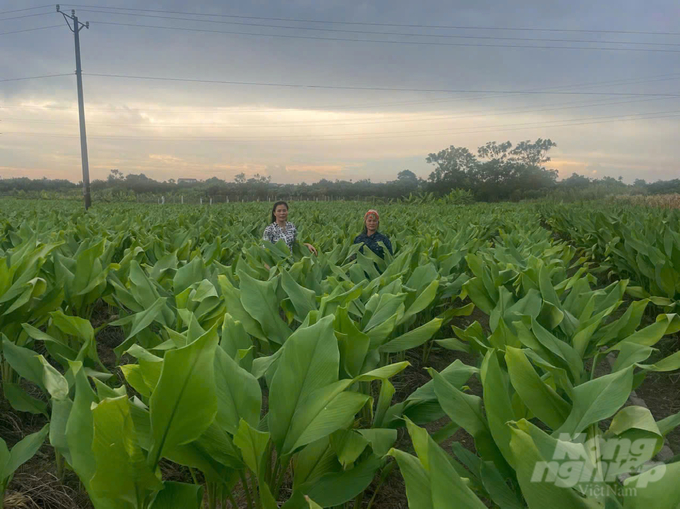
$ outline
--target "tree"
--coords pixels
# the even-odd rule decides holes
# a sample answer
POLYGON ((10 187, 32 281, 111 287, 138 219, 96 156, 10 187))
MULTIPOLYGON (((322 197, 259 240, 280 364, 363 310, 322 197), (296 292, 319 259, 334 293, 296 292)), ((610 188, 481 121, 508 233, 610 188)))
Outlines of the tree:
POLYGON ((416 183, 417 185, 418 179, 418 178, 415 173, 407 169, 400 171, 397 176, 397 180, 404 183, 416 183))
POLYGON ((466 148, 452 146, 437 153, 432 153, 427 156, 426 162, 434 165, 435 169, 430 175, 428 179, 437 192, 444 194, 454 188, 465 188, 469 189, 471 186, 470 176, 478 164, 476 157, 466 148))
POLYGON ((430 154, 425 161, 435 165, 435 171, 431 173, 429 179, 432 191, 443 194, 455 188, 472 190, 479 200, 494 201, 511 198, 519 199, 527 192, 537 192, 554 186, 557 178, 557 170, 547 170, 542 164, 551 160, 546 153, 557 144, 549 140, 539 139, 535 142, 523 141, 514 148, 509 140, 503 143, 489 142, 477 149, 477 157, 467 149, 453 146, 436 154, 430 154))
POLYGON ((487 142, 487 144, 482 147, 478 147, 478 156, 483 159, 495 159, 506 160, 508 150, 512 147, 512 143, 508 141, 499 145, 496 141, 492 142, 487 142))
POLYGON ((234 178, 235 183, 240 184, 245 184, 246 182, 246 178, 245 173, 238 173, 234 178))
POLYGON ((111 169, 109 175, 107 179, 111 183, 124 180, 124 174, 117 169, 111 169))
POLYGON ((532 143, 528 140, 519 143, 515 148, 510 151, 511 160, 521 162, 529 165, 538 166, 550 161, 552 159, 547 156, 547 152, 552 148, 557 146, 557 144, 549 139, 544 140, 539 137, 536 142, 532 143))
POLYGON ((563 180, 561 184, 562 186, 574 188, 583 188, 588 186, 592 182, 590 178, 584 176, 576 173, 572 173, 572 175, 568 178, 563 180))

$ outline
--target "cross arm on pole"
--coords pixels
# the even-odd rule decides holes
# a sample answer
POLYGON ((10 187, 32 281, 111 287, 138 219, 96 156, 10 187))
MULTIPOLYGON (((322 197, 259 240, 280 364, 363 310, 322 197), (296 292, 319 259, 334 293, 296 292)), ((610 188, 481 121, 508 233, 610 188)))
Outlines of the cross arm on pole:
POLYGON ((84 105, 82 75, 79 32, 84 28, 89 29, 89 22, 85 23, 81 23, 76 15, 75 10, 71 10, 71 16, 61 11, 59 4, 56 4, 56 11, 62 14, 67 24, 74 35, 77 87, 79 114, 82 168, 83 176, 83 192, 85 207, 86 211, 90 207, 91 203, 88 154, 86 134, 84 105), (69 19, 73 23, 73 27, 69 22, 69 19))

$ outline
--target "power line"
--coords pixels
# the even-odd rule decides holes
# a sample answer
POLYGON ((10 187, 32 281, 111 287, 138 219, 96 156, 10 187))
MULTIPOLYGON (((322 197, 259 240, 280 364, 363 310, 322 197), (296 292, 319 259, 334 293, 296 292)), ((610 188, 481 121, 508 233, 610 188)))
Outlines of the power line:
MULTIPOLYGON (((497 112, 470 113, 463 115, 443 115, 428 117, 376 120, 348 122, 298 122, 254 124, 204 123, 182 124, 158 124, 107 122, 91 122, 92 125, 115 127, 152 128, 156 129, 169 128, 235 128, 241 129, 248 128, 289 127, 321 127, 354 126, 382 124, 388 124, 438 121, 485 117, 532 113, 570 109, 577 109, 589 107, 607 106, 655 101, 661 100, 666 98, 649 98, 647 99, 636 99, 628 101, 604 102, 593 102, 584 104, 570 103, 560 106, 535 109, 513 109, 497 112)), ((67 126, 71 125, 70 123, 46 120, 18 119, 10 117, 3 117, 7 121, 19 123, 31 123, 67 126)))
MULTIPOLYGON (((486 126, 477 130, 465 131, 466 128, 408 131, 396 131, 392 133, 383 133, 376 135, 363 135, 359 136, 341 135, 327 135, 322 137, 296 136, 298 135, 272 137, 238 138, 210 137, 156 137, 95 135, 91 138, 116 140, 161 141, 198 141, 243 142, 298 141, 341 141, 375 139, 391 139, 395 138, 431 136, 435 134, 453 134, 457 135, 519 130, 590 125, 615 122, 658 119, 663 118, 674 118, 680 116, 680 111, 666 112, 660 112, 581 118, 543 122, 504 124, 496 126, 486 126), (556 125, 548 125, 556 122, 562 122, 556 125)), ((46 133, 11 132, 7 134, 18 134, 34 136, 74 138, 78 136, 46 133)))
POLYGON ((51 26, 46 26, 20 30, 0 33, 0 35, 6 35, 20 33, 25 32, 29 32, 39 30, 61 27, 61 25, 49 25, 51 26))
MULTIPOLYGON (((551 128, 553 123, 561 123, 565 125, 572 125, 573 122, 580 122, 573 125, 585 125, 581 122, 591 120, 595 121, 613 119, 620 119, 634 117, 640 117, 639 120, 645 120, 643 117, 652 116, 651 118, 659 118, 658 115, 680 115, 680 111, 669 112, 667 111, 658 112, 618 115, 601 116, 536 122, 529 122, 505 124, 486 126, 480 126, 476 132, 486 132, 500 129, 527 126, 527 128, 551 128)), ((458 131, 465 131, 470 128, 443 128, 439 129, 412 130, 404 131, 397 131, 382 133, 377 135, 357 136, 338 134, 320 135, 319 139, 341 139, 346 140, 372 138, 391 138, 393 134, 409 136, 416 135, 429 135, 437 133, 447 133, 458 134, 458 131)), ((309 136, 301 135, 290 135, 279 137, 286 139, 307 139, 309 136)))
POLYGON ((573 46, 527 45, 489 44, 463 43, 452 43, 425 41, 400 41, 365 39, 356 39, 336 37, 323 37, 283 34, 270 34, 200 29, 139 24, 111 22, 96 20, 91 20, 90 23, 94 24, 170 30, 194 32, 214 33, 228 35, 293 39, 317 40, 341 42, 391 44, 426 46, 473 47, 536 49, 592 50, 597 51, 634 51, 668 53, 680 53, 680 50, 666 49, 638 48, 585 47, 573 46))
POLYGON ((163 77, 142 76, 98 73, 84 73, 88 76, 99 77, 160 81, 234 85, 241 86, 257 86, 291 88, 324 89, 374 91, 409 92, 429 92, 463 94, 487 94, 520 95, 528 94, 533 95, 591 95, 614 96, 641 96, 664 97, 680 97, 680 94, 620 92, 601 92, 533 91, 484 90, 454 89, 397 88, 393 87, 348 86, 309 84, 234 81, 163 77))
POLYGON ((72 76, 73 74, 69 73, 67 74, 56 74, 36 76, 26 77, 14 78, 0 79, 0 82, 8 82, 21 81, 35 79, 51 78, 54 77, 72 76))
POLYGON ((19 19, 33 17, 48 15, 52 15, 54 13, 52 12, 48 12, 46 13, 39 13, 27 15, 5 18, 0 18, 0 21, 14 20, 19 19))
MULTIPOLYGON (((281 112, 282 110, 319 109, 339 109, 344 110, 367 109, 386 106, 393 106, 450 103, 464 101, 469 102, 498 97, 503 97, 490 95, 485 97, 463 98, 445 98, 416 101, 395 101, 384 103, 372 103, 358 105, 352 104, 310 106, 302 108, 254 108, 246 110, 240 109, 237 113, 250 113, 281 112)), ((596 82, 572 84, 530 89, 526 91, 536 91, 559 90, 578 88, 593 88, 618 84, 634 84, 674 80, 680 78, 679 73, 652 76, 645 78, 621 79, 596 82)), ((100 106, 98 107, 88 107, 88 111, 119 111, 123 112, 140 111, 162 111, 199 112, 229 108, 233 108, 235 106, 210 106, 199 108, 178 107, 174 108, 169 106, 157 108, 141 107, 132 107, 100 106)), ((52 109, 64 111, 69 111, 69 109, 56 106, 40 106, 22 105, 22 108, 52 109)), ((0 105, 0 108, 8 108, 0 105)))
POLYGON ((422 34, 398 32, 380 32, 361 30, 354 30, 327 28, 305 27, 226 21, 197 19, 132 13, 121 13, 98 10, 82 9, 81 12, 85 12, 116 15, 121 16, 130 16, 193 22, 271 28, 342 33, 389 36, 467 39, 521 41, 542 42, 558 42, 592 44, 625 44, 659 46, 680 46, 678 43, 640 42, 632 41, 612 41, 590 40, 533 38, 465 35, 441 34, 422 34))
POLYGON ((46 5, 41 6, 26 8, 13 10, 5 11, 0 12, 0 15, 13 13, 18 12, 22 12, 32 10, 36 10, 49 7, 54 7, 54 4, 48 4, 46 5))
POLYGON ((500 27, 478 26, 444 25, 410 24, 363 22, 358 22, 331 20, 322 20, 289 18, 231 15, 213 13, 209 14, 163 10, 139 9, 77 4, 65 4, 73 7, 86 8, 104 8, 112 10, 159 13, 211 17, 217 17, 237 19, 247 19, 269 21, 329 24, 387 27, 414 28, 441 29, 472 30, 517 31, 580 33, 601 33, 647 35, 680 35, 680 32, 665 32, 622 30, 588 29, 573 29, 521 27, 500 27))

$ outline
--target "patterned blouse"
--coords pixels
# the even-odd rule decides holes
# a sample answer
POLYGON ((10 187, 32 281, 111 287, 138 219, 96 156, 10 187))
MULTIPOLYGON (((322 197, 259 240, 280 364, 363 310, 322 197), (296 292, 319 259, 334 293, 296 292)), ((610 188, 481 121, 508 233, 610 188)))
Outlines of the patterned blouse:
POLYGON ((284 240, 290 250, 292 251, 294 242, 296 241, 297 230, 294 224, 290 222, 286 222, 285 231, 275 222, 273 222, 264 229, 263 240, 268 240, 273 243, 277 243, 280 239, 284 240))

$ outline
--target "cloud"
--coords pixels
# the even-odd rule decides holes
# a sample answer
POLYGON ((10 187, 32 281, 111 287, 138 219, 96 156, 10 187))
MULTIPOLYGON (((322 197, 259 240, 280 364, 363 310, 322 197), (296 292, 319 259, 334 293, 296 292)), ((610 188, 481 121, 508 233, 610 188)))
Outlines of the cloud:
POLYGON ((549 167, 559 170, 558 171, 559 180, 567 178, 573 174, 571 173, 575 173, 583 175, 587 172, 587 164, 581 161, 554 159, 549 163, 549 167))
MULTIPOLYGON (((598 175, 626 178, 673 178, 678 172, 677 118, 623 121, 628 114, 680 111, 680 99, 652 97, 486 94, 307 88, 184 82, 95 77, 94 73, 187 78, 235 82, 434 89, 579 91, 584 92, 677 93, 678 80, 669 75, 675 56, 662 52, 537 49, 509 47, 537 42, 463 38, 459 36, 623 40, 623 35, 471 30, 419 30, 394 26, 387 31, 443 36, 437 39, 413 35, 388 39, 462 44, 466 46, 410 45, 187 32, 97 24, 96 20, 171 26, 173 21, 82 11, 81 19, 93 22, 81 38, 91 178, 105 178, 111 168, 163 179, 185 177, 232 179, 236 173, 270 173, 274 181, 283 182, 324 178, 390 180, 405 167, 424 177, 432 170, 424 161, 428 153, 453 145, 474 149, 488 141, 550 138, 559 143, 554 158, 560 161, 560 176, 586 172, 587 165, 600 164, 598 175)), ((641 2, 558 2, 524 0, 512 3, 429 0, 419 3, 397 0, 362 3, 301 1, 282 3, 269 0, 229 5, 213 0, 199 0, 190 7, 178 0, 166 0, 163 9, 234 15, 408 24, 578 28, 587 29, 676 30, 678 8, 675 0, 658 0, 652 8, 641 2)), ((74 76, 0 83, 0 99, 2 164, 35 178, 54 173, 80 180, 80 147, 74 76)), ((4 78, 72 72, 73 39, 65 27, 5 36, 11 43, 0 46, 0 65, 4 78)), ((372 32, 361 34, 185 22, 182 27, 239 32, 339 38, 378 39, 379 26, 318 26, 372 32)), ((17 28, 30 28, 47 22, 51 15, 17 21, 17 28)), ((625 40, 654 43, 665 39, 628 35, 625 40)), ((24 8, 22 0, 6 0, 2 9, 24 8)), ((540 45, 588 46, 574 42, 553 42, 540 45)), ((132 5, 121 0, 109 0, 110 8, 132 5)), ((64 21, 54 12, 54 23, 64 21)))

